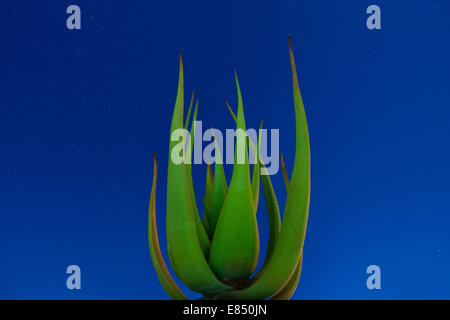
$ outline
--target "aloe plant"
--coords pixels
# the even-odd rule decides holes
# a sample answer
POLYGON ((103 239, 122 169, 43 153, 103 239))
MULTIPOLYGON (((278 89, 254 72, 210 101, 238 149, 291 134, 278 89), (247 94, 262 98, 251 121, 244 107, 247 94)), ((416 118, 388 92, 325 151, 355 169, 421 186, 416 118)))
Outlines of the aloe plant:
MULTIPOLYGON (((310 197, 310 147, 306 116, 299 88, 291 41, 289 37, 290 60, 291 64, 296 128, 296 151, 293 171, 290 178, 286 171, 282 156, 281 163, 287 195, 283 223, 281 223, 279 206, 269 175, 259 174, 265 167, 259 156, 259 141, 255 147, 250 139, 246 139, 246 161, 242 164, 235 163, 230 183, 228 186, 222 163, 215 162, 213 171, 208 164, 206 175, 206 190, 203 199, 204 208, 203 221, 200 217, 194 192, 191 168, 189 164, 176 164, 169 159, 167 185, 167 201, 166 224, 168 254, 174 271, 181 281, 194 291, 203 294, 206 299, 289 299, 297 288, 301 271, 310 197), (256 216, 258 204, 260 180, 262 185, 269 219, 269 235, 267 252, 262 268, 255 273, 259 252, 259 237, 256 216), (251 180, 247 150, 248 145, 257 154, 251 180)), ((155 206, 157 175, 156 154, 154 160, 154 174, 150 200, 148 237, 151 257, 160 282, 170 297, 179 300, 188 299, 173 280, 162 257, 157 232, 155 206)), ((172 119, 171 132, 183 128, 184 100, 183 64, 180 53, 180 65, 178 91, 172 119)), ((245 129, 245 123, 242 98, 237 76, 236 77, 238 104, 237 115, 227 103, 238 129, 245 129)), ((193 115, 189 142, 192 146, 195 121, 197 116, 198 103, 196 103, 193 115)), ((188 127, 194 99, 192 95, 187 118, 184 123, 184 128, 188 127)), ((169 158, 176 143, 171 141, 169 147, 169 158)), ((216 150, 216 159, 221 156, 216 150)))

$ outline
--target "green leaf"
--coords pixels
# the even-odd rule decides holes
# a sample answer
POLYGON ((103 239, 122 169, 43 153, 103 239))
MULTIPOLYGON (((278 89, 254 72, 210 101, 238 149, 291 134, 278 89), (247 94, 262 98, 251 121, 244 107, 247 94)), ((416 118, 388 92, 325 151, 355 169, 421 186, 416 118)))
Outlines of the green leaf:
MULTIPOLYGON (((265 197, 266 204, 268 212, 269 224, 269 235, 268 246, 266 256, 262 267, 252 279, 255 280, 259 278, 264 272, 267 267, 279 237, 279 233, 281 228, 281 223, 280 212, 278 202, 271 181, 270 177, 267 173, 263 175, 260 175, 264 193, 265 197)), ((227 103, 228 108, 231 114, 235 121, 237 120, 231 108, 227 103)), ((264 163, 261 163, 258 158, 259 170, 262 164, 262 170, 266 170, 264 163)), ((263 125, 263 121, 261 120, 260 129, 261 130, 263 125)), ((260 143, 258 142, 258 149, 259 148, 260 143)), ((260 155, 259 149, 257 154, 260 155)), ((258 140, 260 141, 260 135, 258 140)))
MULTIPOLYGON (((254 212, 248 159, 247 140, 243 134, 241 139, 237 138, 235 157, 232 179, 221 210, 211 246, 209 263, 214 272, 219 278, 232 280, 245 278, 251 275, 256 267, 259 250, 259 239, 256 218, 254 212), (242 143, 245 151, 245 160, 243 164, 238 163, 238 152, 240 143, 242 143)), ((242 130, 245 134, 245 122, 243 108, 242 98, 237 77, 236 75, 236 83, 238 94, 238 103, 237 130, 242 130)))
POLYGON ((295 271, 291 278, 285 287, 279 292, 274 296, 273 296, 271 300, 289 300, 292 296, 297 288, 300 278, 302 266, 303 256, 301 253, 300 257, 300 261, 299 261, 295 271))
POLYGON ((263 121, 261 121, 256 150, 256 153, 255 150, 254 151, 255 147, 254 145, 249 138, 250 144, 250 149, 252 150, 253 158, 256 162, 254 166, 253 167, 252 179, 251 183, 253 199, 254 211, 255 215, 256 214, 258 206, 259 199, 260 177, 260 156, 259 158, 260 152, 261 130, 263 125, 263 121))
POLYGON ((212 233, 210 225, 212 205, 213 201, 214 182, 214 178, 210 164, 207 164, 206 176, 205 189, 204 206, 203 223, 205 227, 205 230, 207 230, 209 237, 212 238, 213 233, 212 233))
POLYGON ((288 190, 289 182, 289 177, 287 173, 287 171, 285 165, 283 154, 280 154, 280 161, 282 170, 283 178, 285 185, 286 190, 288 190))
MULTIPOLYGON (((194 98, 195 94, 195 90, 193 90, 190 103, 187 115, 185 122, 184 129, 187 129, 188 127, 189 122, 192 108, 193 106, 194 98)), ((194 119, 193 122, 195 121, 194 119)))
MULTIPOLYGON (((197 204, 196 199, 192 176, 192 167, 191 163, 186 165, 189 186, 190 186, 192 196, 191 197, 193 203, 194 209, 194 215, 197 226, 198 235, 203 252, 206 258, 209 254, 210 246, 211 245, 210 240, 203 223, 201 221, 197 204)), ((193 143, 195 136, 195 122, 197 117, 198 107, 198 102, 197 100, 195 107, 194 113, 192 121, 190 135, 190 140, 191 160, 192 162, 192 157, 193 143)))
MULTIPOLYGON (((188 171, 185 164, 177 164, 173 162, 171 156, 172 152, 179 142, 171 140, 169 146, 169 160, 167 182, 167 210, 166 221, 167 241, 169 256, 173 268, 178 277, 193 291, 209 294, 228 290, 230 287, 218 280, 210 268, 207 262, 199 240, 198 227, 195 216, 196 214, 192 197, 192 191, 189 182, 188 171)), ((182 61, 180 53, 180 67, 178 91, 173 114, 170 136, 175 130, 183 129, 184 85, 182 61)))
POLYGON ((309 137, 306 117, 302 99, 299 88, 292 48, 290 39, 289 38, 291 63, 293 79, 293 83, 296 129, 296 152, 293 172, 288 188, 286 204, 283 221, 278 242, 274 250, 268 265, 264 273, 251 285, 247 288, 227 293, 227 298, 238 299, 265 299, 275 295, 283 289, 292 277, 296 269, 303 246, 306 230, 309 206, 310 192, 310 150, 309 137))
MULTIPOLYGON (((269 175, 263 174, 261 177, 261 181, 263 188, 264 195, 267 208, 269 223, 269 235, 267 251, 265 259, 263 265, 256 275, 252 278, 256 279, 260 278, 265 271, 268 266, 274 250, 278 241, 281 227, 280 211, 276 195, 269 175)), ((266 170, 263 163, 263 170, 266 170)))
POLYGON ((215 150, 214 179, 213 198, 212 202, 210 220, 209 218, 210 225, 210 229, 211 235, 213 235, 219 218, 220 212, 222 208, 223 202, 228 191, 227 183, 225 174, 224 169, 222 156, 216 139, 214 135, 215 146, 215 150))
POLYGON ((163 259, 159 244, 157 229, 156 218, 155 197, 156 199, 157 171, 157 165, 156 156, 154 153, 154 171, 153 180, 150 199, 149 212, 148 237, 151 258, 158 277, 163 287, 170 297, 175 300, 187 300, 187 297, 182 292, 173 279, 170 274, 163 259))

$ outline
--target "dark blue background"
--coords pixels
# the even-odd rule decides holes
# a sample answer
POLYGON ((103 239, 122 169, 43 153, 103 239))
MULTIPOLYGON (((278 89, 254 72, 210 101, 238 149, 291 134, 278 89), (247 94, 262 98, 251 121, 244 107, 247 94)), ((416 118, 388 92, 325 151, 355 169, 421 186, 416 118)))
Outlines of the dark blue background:
MULTIPOLYGON (((152 151, 157 152, 159 160, 157 210, 161 242, 165 257, 165 195, 170 121, 177 88, 179 49, 183 50, 187 99, 194 88, 199 92, 199 116, 205 127, 230 128, 234 125, 224 105, 224 98, 237 106, 233 70, 237 69, 243 94, 247 127, 257 127, 263 117, 265 128, 280 128, 280 147, 291 171, 294 157, 294 120, 287 36, 291 35, 309 124, 312 158, 312 186, 310 216, 304 253, 303 273, 294 299, 365 299, 450 298, 450 182, 450 107, 449 103, 450 5, 448 1, 167 1, 9 1, 0 2, 0 298, 167 299, 151 264, 147 242, 147 213, 153 166, 152 151), (78 4, 82 11, 82 30, 70 31, 65 27, 66 9, 69 4, 78 4), (370 292, 366 287, 366 268, 373 263, 382 267, 382 290, 370 292), (377 3, 382 9, 382 31, 369 31, 366 27, 366 7, 377 3), (77 263, 82 269, 82 290, 66 290, 66 266, 77 263)), ((259 214, 262 256, 266 248, 267 228, 265 205, 261 198, 259 214)), ((204 166, 194 166, 194 182, 199 197, 204 187, 204 166)), ((282 205, 285 195, 281 173, 272 178, 282 205)))

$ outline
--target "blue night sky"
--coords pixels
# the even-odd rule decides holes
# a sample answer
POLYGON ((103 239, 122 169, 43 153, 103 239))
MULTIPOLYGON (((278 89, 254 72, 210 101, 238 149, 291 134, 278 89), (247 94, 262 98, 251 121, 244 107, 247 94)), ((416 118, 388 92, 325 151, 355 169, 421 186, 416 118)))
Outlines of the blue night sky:
MULTIPOLYGON (((327 1, 323 0, 261 1, 40 1, 0 0, 0 299, 168 299, 151 264, 147 240, 148 204, 153 172, 153 151, 158 155, 157 215, 161 246, 166 259, 165 217, 169 130, 178 81, 178 53, 183 50, 186 100, 194 88, 199 99, 199 117, 205 127, 232 128, 234 124, 225 106, 224 98, 236 109, 237 100, 233 69, 238 73, 243 96, 247 127, 257 128, 262 118, 265 128, 280 128, 280 149, 290 171, 294 162, 295 126, 287 36, 291 36, 308 120, 311 143, 311 201, 302 275, 294 299, 450 299, 450 93, 449 86, 450 64, 450 1, 397 1, 327 1), (66 29, 66 8, 73 3, 81 6, 81 30, 66 29), (66 267, 73 264, 81 266, 81 290, 66 289, 66 267), (381 7, 382 30, 368 30, 366 8, 373 3, 381 7), (373 263, 381 268, 381 290, 366 289, 366 268, 373 263)), ((264 200, 260 199, 259 213, 262 259, 267 246, 267 215, 264 200)), ((204 189, 205 165, 197 165, 192 169, 199 206, 204 189)), ((286 197, 281 173, 271 177, 282 208, 286 197)), ((199 297, 180 283, 182 289, 192 297, 199 297)), ((228 182, 232 166, 227 166, 228 182)))

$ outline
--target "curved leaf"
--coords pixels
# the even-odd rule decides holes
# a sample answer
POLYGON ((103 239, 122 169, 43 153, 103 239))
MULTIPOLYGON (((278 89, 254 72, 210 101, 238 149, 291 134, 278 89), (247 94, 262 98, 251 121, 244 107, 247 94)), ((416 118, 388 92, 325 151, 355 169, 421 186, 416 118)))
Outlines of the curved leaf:
POLYGON ((158 277, 163 287, 170 297, 175 300, 186 300, 188 299, 182 292, 171 276, 167 268, 161 253, 157 230, 155 200, 156 196, 157 174, 157 165, 156 156, 154 153, 154 171, 153 180, 150 199, 149 212, 148 237, 151 258, 158 277))
POLYGON ((302 264, 303 258, 303 254, 301 254, 300 257, 300 261, 299 261, 295 271, 291 278, 287 284, 281 291, 271 298, 271 300, 289 300, 292 296, 297 288, 301 274, 302 264))
MULTIPOLYGON (((190 103, 187 115, 185 122, 184 129, 187 129, 188 127, 189 122, 192 108, 193 106, 194 98, 195 94, 195 90, 193 90, 190 103)), ((194 119, 193 122, 195 121, 194 119)))
MULTIPOLYGON (((266 174, 267 175, 261 175, 261 181, 263 188, 264 195, 267 209, 269 222, 269 234, 268 245, 265 259, 261 268, 253 278, 254 279, 260 278, 267 268, 272 255, 278 241, 281 227, 280 211, 276 195, 271 182, 270 176, 266 174)), ((266 170, 263 163, 263 170, 266 170)))
MULTIPOLYGON (((192 164, 187 164, 186 166, 189 186, 191 191, 192 196, 191 197, 194 209, 194 214, 195 220, 197 227, 198 235, 203 252, 206 258, 209 254, 210 246, 211 245, 210 240, 206 231, 205 227, 200 218, 196 200, 195 193, 192 176, 192 164)), ((192 121, 190 134, 189 139, 191 154, 190 154, 192 162, 192 157, 193 143, 195 136, 195 122, 197 117, 198 107, 198 100, 196 103, 192 121)))
POLYGON ((290 38, 289 37, 291 65, 292 69, 295 113, 296 127, 296 151, 294 167, 287 194, 285 211, 279 239, 265 272, 251 285, 248 288, 227 293, 227 298, 240 299, 264 299, 275 295, 283 289, 289 281, 294 273, 302 250, 306 231, 310 194, 310 152, 309 137, 306 116, 300 92, 290 38))
POLYGON ((263 125, 263 121, 261 121, 260 126, 257 143, 256 152, 254 151, 255 147, 250 138, 249 137, 250 149, 252 150, 253 158, 254 158, 256 162, 253 167, 253 170, 251 183, 253 198, 254 212, 257 213, 258 204, 259 200, 260 178, 260 156, 259 158, 260 152, 261 130, 263 125))
MULTIPOLYGON (((224 200, 212 241, 209 260, 210 266, 221 279, 241 279, 250 276, 256 267, 259 250, 259 239, 256 218, 254 212, 252 191, 251 189, 247 147, 247 140, 243 134, 241 139, 237 138, 235 157, 235 162, 233 168, 233 173, 229 188, 224 200), (244 163, 239 163, 238 161, 239 139, 244 146, 244 163)), ((237 131, 241 130, 245 133, 245 122, 243 108, 242 98, 237 77, 236 75, 236 83, 238 94, 238 102, 237 131)))
MULTIPOLYGON (((172 152, 179 142, 170 140, 169 149, 169 159, 167 183, 167 204, 166 227, 169 257, 173 268, 178 277, 192 290, 206 294, 225 291, 231 288, 218 280, 208 265, 199 240, 194 205, 192 197, 192 191, 189 184, 188 171, 185 164, 177 164, 173 162, 171 156, 172 152)), ((182 60, 180 55, 180 67, 178 91, 172 119, 171 132, 171 138, 174 131, 183 128, 184 85, 182 60)))
POLYGON ((285 185, 286 190, 288 190, 289 182, 289 177, 286 170, 283 154, 281 152, 280 157, 280 161, 282 170, 283 178, 285 185))

